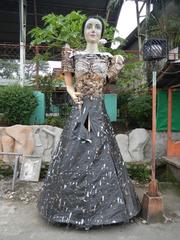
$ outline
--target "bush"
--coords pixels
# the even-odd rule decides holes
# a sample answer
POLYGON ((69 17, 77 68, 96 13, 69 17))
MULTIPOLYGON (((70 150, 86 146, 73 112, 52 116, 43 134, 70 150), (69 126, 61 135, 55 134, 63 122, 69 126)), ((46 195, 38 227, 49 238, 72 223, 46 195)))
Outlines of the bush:
POLYGON ((122 125, 124 125, 126 129, 140 127, 148 129, 151 129, 152 113, 152 99, 150 94, 146 91, 142 93, 135 93, 134 91, 130 90, 128 91, 119 93, 118 96, 119 119, 122 125))
POLYGON ((35 96, 33 95, 33 91, 30 89, 26 87, 22 87, 19 85, 9 85, 11 86, 1 87, 0 90, 0 112, 3 113, 6 120, 9 125, 20 124, 29 124, 29 120, 31 115, 35 109, 37 105, 37 101, 35 96))
POLYGON ((6 177, 12 176, 13 175, 13 171, 12 166, 4 162, 2 162, 4 161, 0 159, 0 180, 4 179, 6 177))
POLYGON ((136 180, 140 183, 146 183, 150 181, 151 173, 150 168, 147 164, 137 163, 127 163, 127 165, 128 173, 131 179, 136 180))
POLYGON ((60 128, 64 128, 64 126, 66 123, 71 111, 71 106, 67 104, 65 104, 63 108, 63 106, 61 106, 61 111, 59 116, 47 116, 46 119, 46 124, 53 126, 60 127, 60 128))
POLYGON ((119 111, 119 119, 121 126, 124 126, 126 130, 129 128, 129 119, 128 104, 128 100, 130 97, 132 93, 130 92, 132 91, 125 91, 127 92, 122 92, 118 94, 117 101, 117 103, 119 111))
POLYGON ((135 95, 131 96, 128 101, 128 107, 129 115, 131 119, 131 122, 133 119, 137 125, 137 127, 142 127, 147 129, 151 129, 152 115, 152 99, 150 94, 146 92, 146 93, 135 95))
POLYGON ((61 128, 63 128, 65 123, 63 118, 62 120, 59 116, 47 116, 46 119, 46 124, 49 125, 61 128))

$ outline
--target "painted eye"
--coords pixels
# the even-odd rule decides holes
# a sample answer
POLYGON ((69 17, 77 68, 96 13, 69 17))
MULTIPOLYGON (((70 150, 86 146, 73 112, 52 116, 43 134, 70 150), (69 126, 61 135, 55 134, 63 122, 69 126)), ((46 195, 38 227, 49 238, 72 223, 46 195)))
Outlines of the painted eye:
POLYGON ((92 24, 90 23, 88 24, 87 24, 86 28, 89 29, 93 28, 92 27, 92 24))
POLYGON ((95 25, 96 29, 100 30, 101 29, 101 25, 99 24, 97 24, 95 25))

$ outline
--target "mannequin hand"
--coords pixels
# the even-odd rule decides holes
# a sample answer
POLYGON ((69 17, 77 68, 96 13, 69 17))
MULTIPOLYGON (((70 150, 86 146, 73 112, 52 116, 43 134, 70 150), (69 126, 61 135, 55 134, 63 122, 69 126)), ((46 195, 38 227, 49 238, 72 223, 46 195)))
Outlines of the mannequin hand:
POLYGON ((114 63, 116 67, 116 68, 120 70, 122 67, 123 69, 124 64, 124 60, 123 56, 119 55, 115 55, 114 57, 115 59, 115 63, 114 63))
POLYGON ((114 56, 115 58, 115 63, 123 64, 124 63, 124 59, 122 55, 116 55, 114 56))
POLYGON ((84 102, 81 100, 81 93, 79 92, 73 92, 71 95, 71 96, 73 100, 76 104, 80 105, 84 102))
POLYGON ((75 92, 73 87, 71 86, 67 86, 67 91, 73 100, 76 104, 80 105, 84 102, 81 101, 81 93, 79 92, 75 92))

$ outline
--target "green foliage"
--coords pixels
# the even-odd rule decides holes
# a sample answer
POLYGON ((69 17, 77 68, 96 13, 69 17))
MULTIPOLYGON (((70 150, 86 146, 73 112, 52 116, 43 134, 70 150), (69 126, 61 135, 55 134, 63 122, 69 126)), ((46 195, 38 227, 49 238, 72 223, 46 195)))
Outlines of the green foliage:
POLYGON ((148 25, 149 33, 150 37, 160 37, 165 38, 168 40, 169 48, 171 49, 180 46, 180 30, 179 26, 180 18, 180 4, 178 1, 174 1, 175 5, 175 7, 174 8, 172 4, 170 4, 170 1, 160 0, 162 1, 158 1, 155 3, 153 12, 150 17, 148 25), (172 6, 168 7, 168 3, 172 6))
POLYGON ((131 60, 134 56, 129 54, 127 56, 126 54, 126 59, 127 59, 123 69, 122 70, 119 75, 119 77, 117 81, 117 85, 122 88, 125 88, 138 89, 141 84, 145 81, 144 67, 144 63, 143 62, 131 60))
MULTIPOLYGON (((0 77, 4 79, 15 79, 19 78, 19 62, 18 60, 10 59, 0 59, 0 77)), ((36 61, 35 63, 36 58, 33 60, 26 60, 26 62, 24 68, 25 72, 25 76, 26 80, 32 81, 33 77, 34 78, 36 71, 36 65, 35 67, 36 61)), ((39 71, 47 74, 49 66, 48 62, 43 61, 39 61, 39 71)), ((43 60, 45 58, 44 56, 43 60)))
POLYGON ((53 126, 60 127, 60 128, 64 128, 64 126, 69 116, 71 110, 71 106, 67 104, 65 104, 64 107, 62 105, 61 108, 60 115, 58 116, 50 116, 46 117, 46 124, 53 126))
POLYGON ((72 11, 72 12, 66 15, 67 16, 60 15, 56 15, 53 13, 47 15, 42 18, 42 19, 44 23, 44 27, 42 28, 38 27, 34 28, 30 31, 31 36, 34 40, 30 44, 35 45, 45 44, 49 46, 50 47, 56 47, 60 48, 61 47, 67 42, 69 43, 72 48, 77 48, 82 47, 81 45, 83 41, 83 37, 81 34, 81 27, 83 22, 86 18, 86 15, 82 14, 78 11, 72 11))
POLYGON ((45 94, 45 100, 46 112, 50 112, 51 102, 52 97, 52 93, 55 88, 55 87, 60 85, 60 82, 54 77, 52 76, 54 75, 48 74, 50 75, 43 76, 39 76, 38 81, 38 87, 39 85, 38 89, 45 94))
POLYGON ((152 110, 151 101, 152 103, 151 95, 147 92, 146 88, 143 92, 136 92, 132 89, 127 91, 121 92, 118 95, 118 103, 120 123, 125 126, 126 129, 130 128, 141 127, 148 129, 151 129, 152 114, 152 110))
POLYGON ((57 85, 58 83, 59 85, 59 81, 52 75, 51 74, 44 76, 40 76, 38 79, 39 84, 39 88, 42 92, 46 93, 44 92, 52 92, 52 91, 57 85))
POLYGON ((146 92, 144 93, 132 95, 131 96, 128 100, 128 110, 131 121, 134 121, 137 125, 137 127, 141 127, 149 129, 150 127, 151 129, 152 113, 152 102, 151 95, 146 92))
POLYGON ((129 118, 128 105, 128 101, 131 94, 132 94, 131 91, 124 91, 126 92, 121 92, 118 94, 117 101, 118 108, 119 114, 119 119, 121 126, 124 126, 126 130, 127 128, 128 130, 129 124, 129 118))
MULTIPOLYGON (((25 69, 25 78, 29 80, 30 84, 32 83, 32 79, 34 79, 34 77, 36 74, 36 58, 32 60, 26 60, 25 69)), ((49 63, 44 61, 38 61, 39 66, 39 70, 40 74, 42 72, 43 74, 47 74, 49 69, 49 63)))
POLYGON ((5 59, 0 59, 0 77, 5 79, 9 78, 7 79, 12 79, 16 78, 19 74, 19 67, 18 62, 17 60, 7 59, 9 60, 5 59))
POLYGON ((12 166, 4 162, 0 159, 0 180, 6 177, 12 176, 13 175, 13 171, 12 166))
MULTIPOLYGON (((61 15, 49 14, 43 17, 42 19, 44 23, 44 25, 42 28, 38 27, 32 29, 29 33, 33 39, 31 43, 33 45, 37 45, 44 44, 48 46, 48 48, 54 48, 52 47, 62 48, 66 42, 67 43, 72 47, 70 48, 79 49, 84 49, 85 47, 85 40, 83 35, 82 34, 82 25, 87 16, 79 11, 72 11, 72 12, 68 14, 65 16, 61 15)), ((112 41, 114 36, 115 28, 111 26, 104 20, 105 28, 104 36, 108 41, 112 41)), ((112 52, 115 50, 101 46, 100 49, 102 51, 108 51, 112 52)), ((48 51, 43 57, 47 57, 45 58, 48 59, 49 55, 48 51)), ((115 39, 113 40, 115 41, 123 41, 119 37, 115 39)), ((43 56, 38 56, 41 57, 43 56)))
POLYGON ((124 67, 120 73, 117 83, 118 86, 121 90, 118 95, 118 106, 119 110, 120 122, 125 128, 125 129, 139 127, 143 127, 149 129, 151 128, 151 96, 148 91, 148 87, 146 83, 146 78, 144 74, 145 73, 144 68, 144 63, 136 59, 137 56, 133 54, 125 54, 126 62, 124 67))
POLYGON ((0 112, 4 114, 4 116, 9 124, 11 125, 16 124, 29 124, 29 119, 32 113, 37 105, 37 102, 32 90, 26 87, 22 87, 18 85, 9 85, 11 86, 1 87, 0 90, 0 112))
POLYGON ((169 182, 176 183, 177 181, 177 180, 173 174, 170 168, 167 164, 163 162, 162 164, 157 167, 156 172, 157 180, 160 182, 169 182))
POLYGON ((65 119, 63 118, 58 117, 60 116, 47 116, 46 119, 46 124, 49 125, 61 128, 63 128, 65 123, 65 119))
POLYGON ((134 179, 132 180, 136 180, 140 183, 145 183, 149 182, 151 173, 150 168, 147 164, 137 163, 127 163, 127 167, 130 178, 134 179))

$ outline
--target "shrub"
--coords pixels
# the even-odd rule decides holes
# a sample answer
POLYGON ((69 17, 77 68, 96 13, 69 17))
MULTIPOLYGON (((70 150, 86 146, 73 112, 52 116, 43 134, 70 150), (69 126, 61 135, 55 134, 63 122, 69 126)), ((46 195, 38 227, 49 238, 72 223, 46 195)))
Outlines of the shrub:
POLYGON ((123 125, 127 130, 129 127, 129 119, 128 104, 128 100, 130 97, 132 93, 130 92, 132 91, 125 91, 123 92, 122 92, 118 94, 117 103, 119 111, 119 120, 122 126, 123 125))
POLYGON ((0 88, 0 112, 3 113, 6 120, 9 125, 20 124, 29 124, 29 120, 31 115, 35 109, 37 105, 37 101, 35 96, 33 94, 33 90, 30 89, 26 87, 22 87, 19 85, 12 85, 0 88))
POLYGON ((4 179, 6 177, 12 176, 13 174, 13 170, 12 166, 4 162, 0 159, 0 180, 4 179))
POLYGON ((139 94, 133 95, 129 98, 128 103, 128 112, 132 122, 133 119, 137 125, 137 127, 141 127, 149 129, 151 129, 152 115, 152 99, 150 94, 146 92, 142 94, 139 94))
POLYGON ((135 93, 134 91, 130 90, 128 91, 122 92, 118 94, 118 100, 119 116, 121 124, 125 125, 126 130, 127 129, 132 127, 133 128, 140 127, 144 128, 151 129, 152 113, 152 99, 150 94, 146 91, 142 93, 135 93))
POLYGON ((129 175, 133 180, 137 180, 140 183, 146 183, 150 181, 150 179, 151 173, 150 168, 147 164, 137 163, 127 163, 127 167, 129 175))
POLYGON ((64 128, 65 123, 66 123, 68 118, 71 111, 71 106, 67 104, 65 104, 63 108, 63 106, 61 106, 61 111, 59 116, 47 116, 46 119, 46 124, 53 126, 60 127, 60 128, 64 128))

